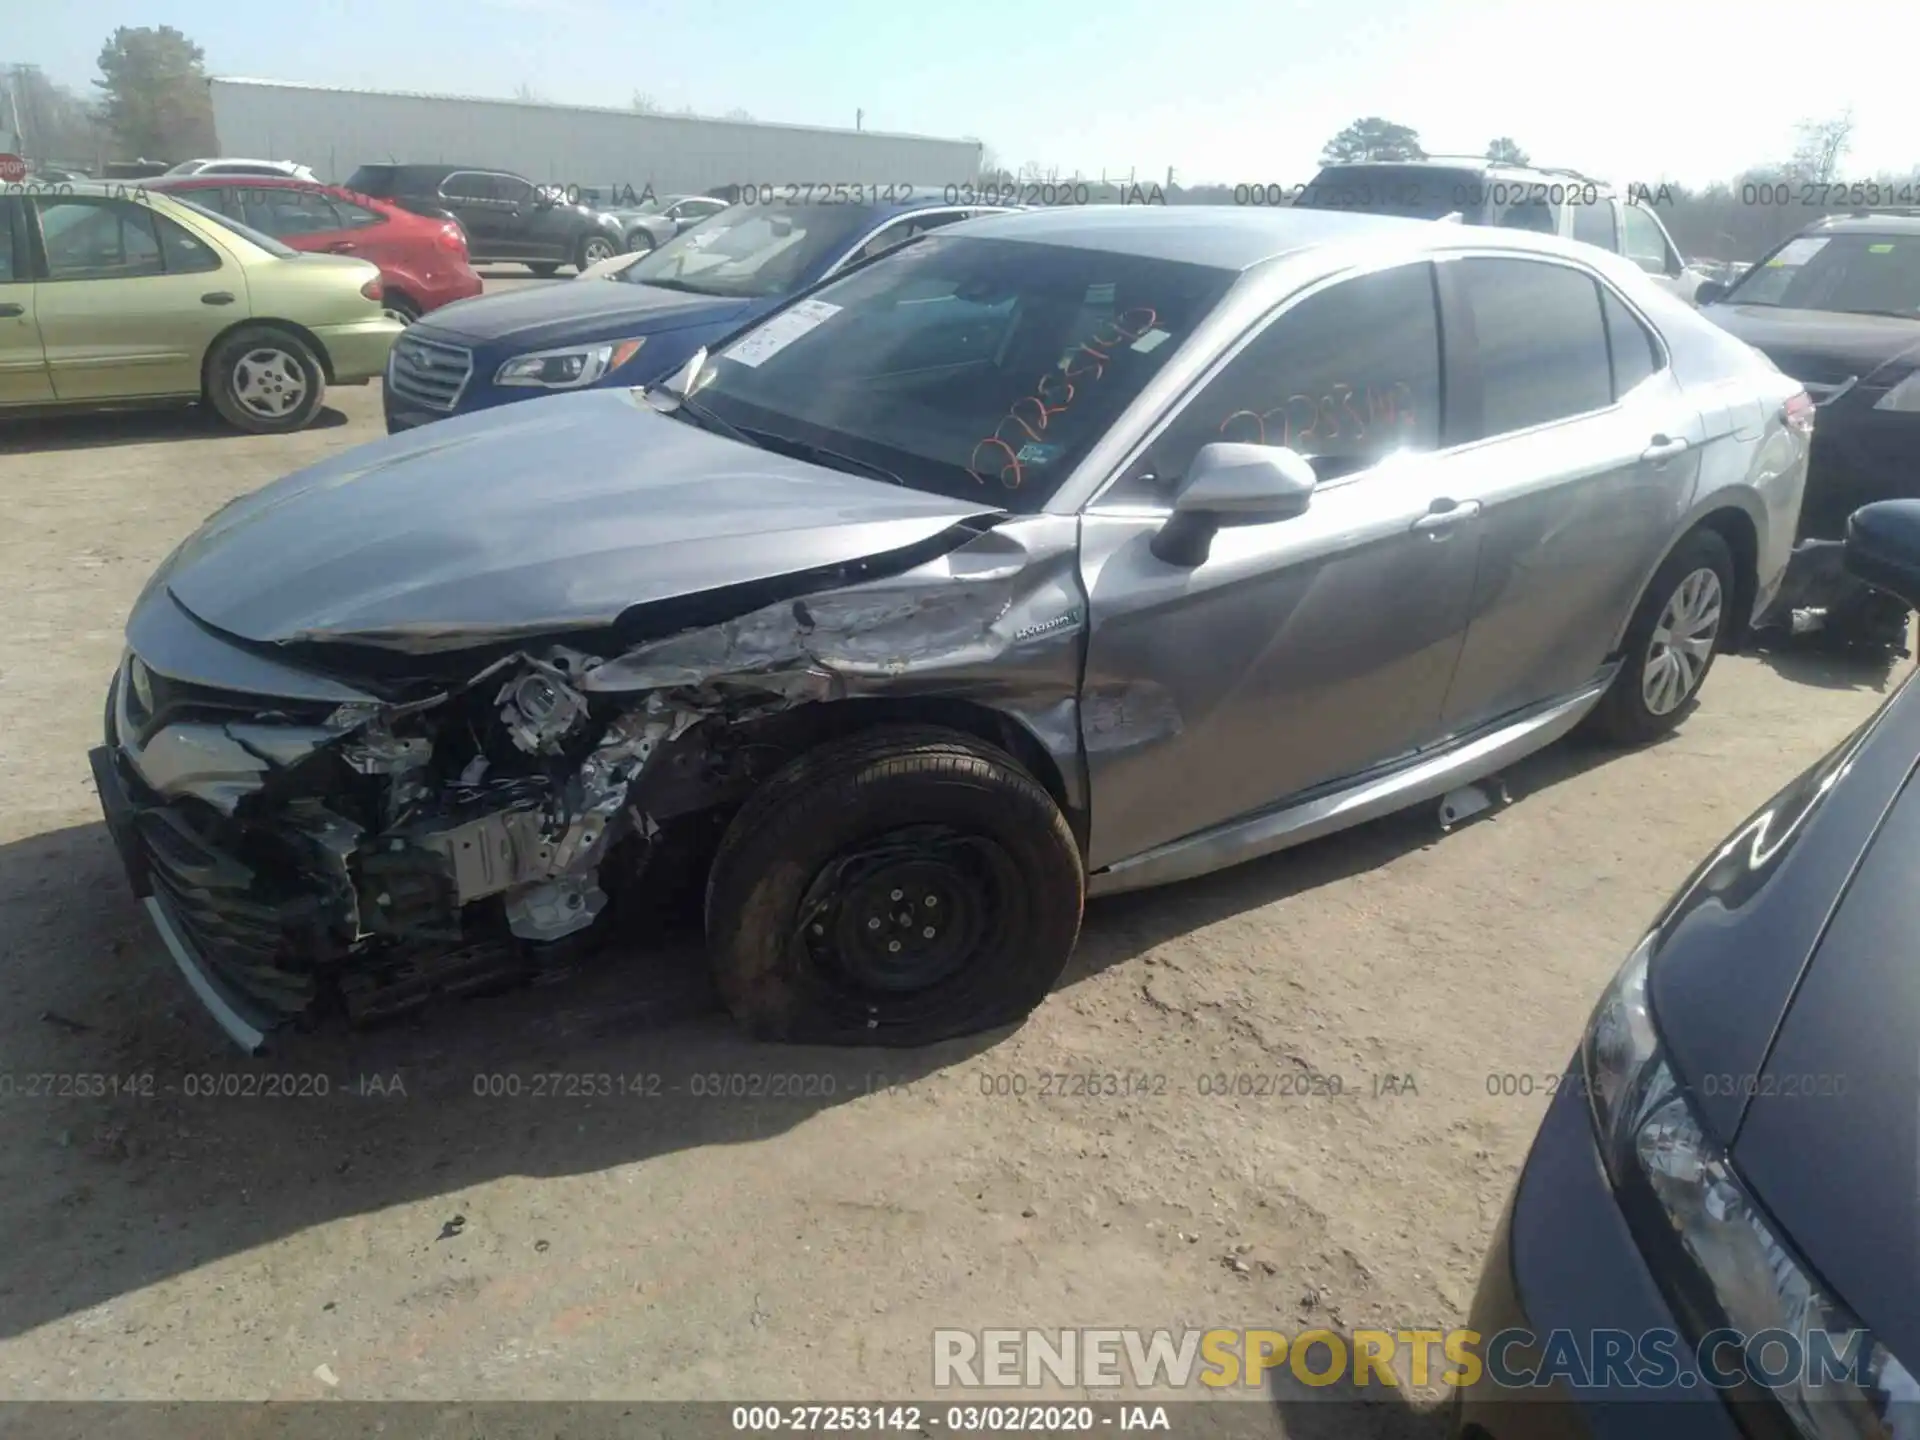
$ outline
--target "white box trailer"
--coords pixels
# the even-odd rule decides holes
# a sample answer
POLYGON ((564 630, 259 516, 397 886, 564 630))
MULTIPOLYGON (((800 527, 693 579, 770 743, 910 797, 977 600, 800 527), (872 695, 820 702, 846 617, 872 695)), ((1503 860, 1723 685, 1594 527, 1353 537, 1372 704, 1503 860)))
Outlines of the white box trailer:
POLYGON ((325 181, 339 183, 363 163, 451 163, 512 171, 538 182, 577 187, 607 202, 651 189, 655 195, 702 193, 740 185, 838 184, 942 186, 976 179, 982 160, 981 142, 867 131, 652 114, 626 110, 519 101, 341 89, 292 82, 217 77, 209 81, 220 154, 306 163, 325 181))

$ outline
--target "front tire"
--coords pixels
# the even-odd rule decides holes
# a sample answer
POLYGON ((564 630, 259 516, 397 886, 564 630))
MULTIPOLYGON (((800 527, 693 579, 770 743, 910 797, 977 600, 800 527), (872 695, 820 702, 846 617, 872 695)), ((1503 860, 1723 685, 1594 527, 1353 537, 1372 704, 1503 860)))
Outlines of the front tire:
POLYGON ((847 1045, 916 1046, 1020 1020, 1042 1001, 1064 968, 1078 936, 1086 886, 1078 845, 1050 794, 1007 753, 960 732, 930 727, 888 727, 827 743, 777 772, 733 818, 713 862, 705 904, 708 947, 717 988, 734 1017, 759 1039, 847 1045))
POLYGON ((265 326, 244 326, 221 340, 208 355, 204 375, 206 394, 220 414, 233 426, 255 433, 288 433, 305 427, 317 413, 325 398, 325 375, 320 360, 309 345, 293 333, 265 326))
POLYGON ((1650 581, 1626 633, 1622 666, 1611 687, 1583 725, 1593 736, 1618 745, 1642 745, 1672 730, 1691 711, 1723 641, 1736 625, 1730 609, 1736 590, 1736 566, 1726 542, 1712 530, 1697 530, 1684 537, 1650 581))
POLYGON ((610 258, 620 252, 615 242, 607 236, 595 233, 583 236, 576 251, 576 270, 583 273, 594 264, 610 258))
POLYGON ((560 268, 559 263, 547 262, 528 262, 527 267, 536 277, 549 278, 555 275, 560 268))

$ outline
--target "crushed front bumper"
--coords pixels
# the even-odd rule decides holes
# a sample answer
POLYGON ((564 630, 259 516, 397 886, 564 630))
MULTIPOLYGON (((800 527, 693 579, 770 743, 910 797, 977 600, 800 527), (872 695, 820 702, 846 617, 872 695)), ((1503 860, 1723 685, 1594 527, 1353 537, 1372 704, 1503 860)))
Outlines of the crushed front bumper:
POLYGON ((174 908, 171 885, 191 883, 186 874, 172 874, 156 886, 153 857, 140 831, 139 812, 129 780, 122 772, 114 749, 104 744, 88 754, 105 821, 136 897, 141 899, 160 938, 191 989, 229 1038, 249 1055, 261 1052, 279 1020, 230 984, 194 944, 191 925, 174 908))

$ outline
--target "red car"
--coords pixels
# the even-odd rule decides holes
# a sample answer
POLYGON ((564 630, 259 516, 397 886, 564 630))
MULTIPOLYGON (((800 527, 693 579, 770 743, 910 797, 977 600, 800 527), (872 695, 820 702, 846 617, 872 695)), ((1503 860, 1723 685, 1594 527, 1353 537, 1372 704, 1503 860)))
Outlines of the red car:
POLYGON ((425 217, 376 198, 300 179, 262 176, 166 177, 143 182, 272 236, 294 249, 353 255, 376 264, 382 273, 385 309, 403 324, 452 301, 481 295, 484 282, 471 266, 465 233, 452 217, 425 217))

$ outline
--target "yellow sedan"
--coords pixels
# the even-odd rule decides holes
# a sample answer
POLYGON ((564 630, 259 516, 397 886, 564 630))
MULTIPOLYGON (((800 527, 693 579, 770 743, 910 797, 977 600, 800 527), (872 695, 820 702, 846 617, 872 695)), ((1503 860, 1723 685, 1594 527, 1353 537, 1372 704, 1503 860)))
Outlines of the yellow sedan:
POLYGON ((363 384, 382 372, 390 346, 403 327, 382 312, 380 271, 366 260, 300 252, 193 204, 136 186, 76 183, 8 188, 0 194, 0 416, 57 407, 129 406, 184 401, 208 402, 235 427, 264 434, 298 430, 318 413, 328 384, 363 384))

